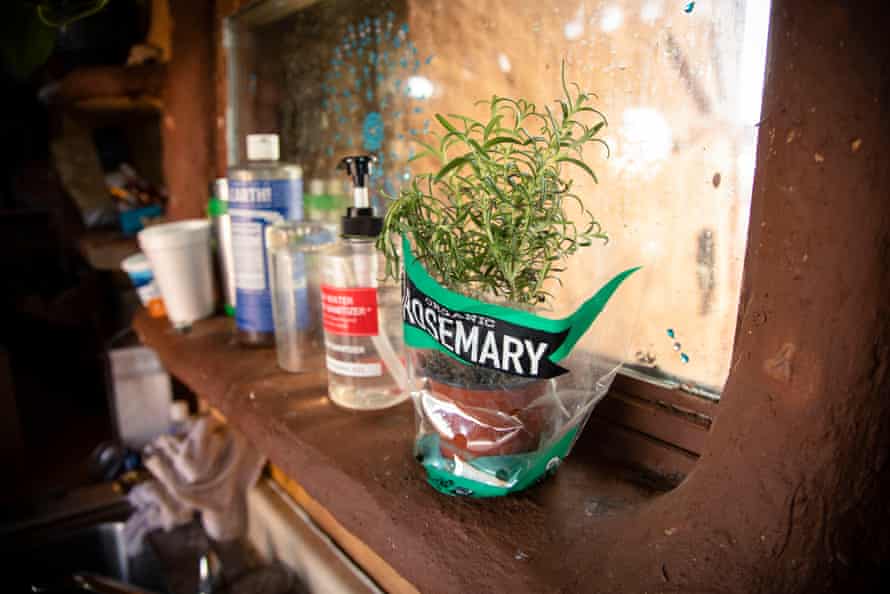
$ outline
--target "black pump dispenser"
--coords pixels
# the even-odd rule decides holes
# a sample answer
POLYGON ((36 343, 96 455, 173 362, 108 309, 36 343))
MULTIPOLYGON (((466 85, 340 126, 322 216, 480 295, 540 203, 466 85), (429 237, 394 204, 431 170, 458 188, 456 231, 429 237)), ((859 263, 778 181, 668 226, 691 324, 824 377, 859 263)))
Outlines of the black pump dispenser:
POLYGON ((373 238, 378 236, 382 229, 382 218, 375 215, 369 199, 368 184, 373 165, 377 159, 372 155, 357 155, 344 157, 338 166, 339 170, 344 168, 353 181, 353 195, 354 205, 347 208, 346 214, 342 218, 342 236, 347 237, 364 237, 373 238))

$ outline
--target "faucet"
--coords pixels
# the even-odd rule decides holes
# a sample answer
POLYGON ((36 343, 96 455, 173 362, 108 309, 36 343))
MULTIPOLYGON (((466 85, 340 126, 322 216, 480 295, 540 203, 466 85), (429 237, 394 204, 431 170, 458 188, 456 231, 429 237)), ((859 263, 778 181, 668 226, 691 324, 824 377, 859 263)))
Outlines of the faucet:
POLYGON ((212 548, 208 548, 206 552, 200 557, 198 565, 199 579, 198 590, 197 594, 215 594, 222 583, 222 565, 218 556, 212 548))

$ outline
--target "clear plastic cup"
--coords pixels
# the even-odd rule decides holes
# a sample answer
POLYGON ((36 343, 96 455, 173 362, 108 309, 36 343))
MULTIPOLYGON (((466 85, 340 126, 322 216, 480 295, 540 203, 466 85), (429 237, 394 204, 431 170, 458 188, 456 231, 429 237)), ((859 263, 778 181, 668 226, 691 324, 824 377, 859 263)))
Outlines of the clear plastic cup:
POLYGON ((267 228, 266 241, 278 364, 282 369, 293 372, 306 371, 311 354, 323 352, 322 344, 320 292, 316 267, 317 261, 316 254, 334 242, 334 236, 322 224, 315 222, 282 222, 267 228))
POLYGON ((150 262, 171 323, 177 329, 187 329, 196 321, 210 316, 215 309, 210 246, 210 222, 203 219, 188 220, 157 225, 145 229, 138 234, 139 244, 150 262))

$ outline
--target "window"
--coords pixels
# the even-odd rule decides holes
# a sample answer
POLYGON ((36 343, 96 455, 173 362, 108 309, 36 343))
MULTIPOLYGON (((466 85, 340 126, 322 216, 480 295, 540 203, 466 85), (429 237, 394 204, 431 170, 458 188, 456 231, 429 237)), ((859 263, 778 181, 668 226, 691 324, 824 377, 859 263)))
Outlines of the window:
POLYGON ((576 181, 586 204, 611 235, 608 246, 585 249, 572 258, 554 309, 554 315, 573 309, 617 271, 642 263, 645 272, 621 289, 600 324, 596 349, 627 362, 626 373, 717 398, 730 368, 747 231, 765 57, 769 3, 765 0, 698 2, 670 0, 562 0, 547 2, 488 0, 323 0, 259 3, 229 20, 229 161, 242 157, 244 134, 254 131, 278 131, 282 136, 282 158, 303 164, 306 178, 331 178, 338 158, 353 151, 373 151, 382 161, 375 181, 378 190, 394 192, 416 167, 413 140, 436 126, 432 114, 471 111, 475 101, 496 94, 525 97, 543 105, 559 95, 559 64, 565 59, 569 78, 598 95, 597 106, 610 118, 604 136, 611 148, 611 158, 589 153, 589 161, 599 176, 598 186, 578 175, 576 181))

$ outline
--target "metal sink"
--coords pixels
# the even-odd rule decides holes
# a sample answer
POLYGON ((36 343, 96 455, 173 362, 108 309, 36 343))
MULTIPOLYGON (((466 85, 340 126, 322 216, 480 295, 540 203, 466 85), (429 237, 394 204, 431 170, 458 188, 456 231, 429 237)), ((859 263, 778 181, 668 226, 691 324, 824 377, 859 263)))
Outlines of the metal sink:
POLYGON ((15 568, 17 591, 28 592, 32 584, 47 586, 64 583, 66 578, 76 572, 88 572, 102 575, 154 592, 164 593, 168 591, 164 582, 160 564, 149 547, 143 547, 143 551, 135 556, 129 556, 124 535, 124 522, 117 521, 101 523, 53 534, 40 544, 28 543, 16 551, 7 552, 7 560, 12 562, 6 566, 15 568))
MULTIPOLYGON (((71 583, 71 574, 90 574, 107 577, 146 592, 162 594, 189 594, 199 591, 199 562, 210 550, 210 543, 199 522, 195 521, 167 532, 159 531, 153 533, 138 555, 130 556, 124 534, 124 522, 132 511, 120 491, 107 485, 65 494, 53 501, 29 505, 27 510, 0 510, 0 594, 32 592, 31 586, 50 587, 52 592, 83 592, 59 587, 71 583)), ((369 579, 355 569, 344 555, 305 518, 293 512, 265 481, 261 481, 248 499, 250 533, 248 538, 228 543, 213 543, 212 549, 221 563, 221 583, 219 591, 229 594, 268 594, 320 592, 380 593, 369 579), (314 574, 308 585, 296 576, 314 574), (290 553, 287 559, 278 558, 276 551, 290 553)))
POLYGON ((90 573, 104 576, 153 592, 165 594, 169 591, 165 584, 160 563, 149 545, 139 555, 129 556, 124 535, 124 522, 132 511, 119 487, 109 483, 81 488, 56 496, 22 505, 17 509, 6 509, 0 522, 0 566, 8 568, 3 577, 11 576, 11 589, 7 578, 0 588, 1 592, 31 592, 32 585, 54 588, 65 583, 73 573, 90 573))

